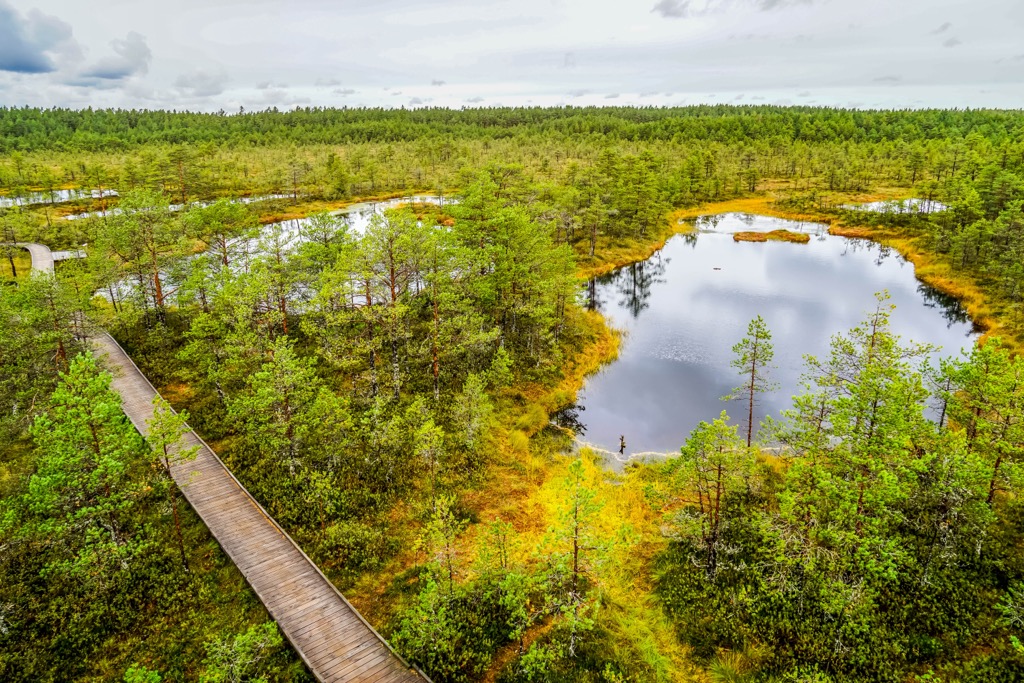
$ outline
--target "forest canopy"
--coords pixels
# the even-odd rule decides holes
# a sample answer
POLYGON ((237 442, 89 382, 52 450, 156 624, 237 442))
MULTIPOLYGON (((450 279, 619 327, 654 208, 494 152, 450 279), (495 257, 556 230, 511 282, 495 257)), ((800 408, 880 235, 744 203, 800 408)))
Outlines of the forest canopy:
POLYGON ((1024 363, 1024 111, 954 110, 865 111, 775 106, 698 106, 678 108, 317 109, 228 113, 0 108, 0 436, 6 445, 0 460, 0 678, 7 680, 309 680, 309 674, 173 483, 164 445, 189 421, 260 503, 402 654, 438 681, 568 682, 681 681, 1018 681, 1024 666, 1024 506, 1024 363), (584 300, 594 275, 646 259, 698 215, 745 210, 830 225, 835 234, 879 241, 913 260, 919 277, 961 302, 987 339, 965 356, 929 365, 926 350, 893 334, 885 295, 857 328, 839 331, 825 355, 807 359, 804 389, 781 419, 755 424, 754 401, 771 388, 772 332, 759 315, 733 347, 740 421, 711 415, 665 460, 614 471, 576 439, 576 396, 587 376, 615 358, 621 338, 584 300), (109 330, 164 396, 156 438, 142 438, 122 414, 109 375, 90 353, 89 335, 109 330), (32 276, 19 241, 83 254, 58 263, 53 277, 32 276), (853 202, 912 198, 901 210, 865 212, 853 202), (357 226, 345 211, 362 200, 369 217, 357 226))
POLYGON ((0 152, 47 150, 79 151, 128 150, 151 144, 217 143, 234 145, 325 144, 414 141, 435 136, 463 139, 498 139, 527 135, 559 139, 660 140, 722 142, 769 140, 813 142, 918 142, 977 134, 993 142, 1019 140, 1024 133, 1024 114, 1010 110, 929 110, 873 111, 807 107, 701 105, 675 108, 597 107, 447 109, 443 108, 391 109, 352 108, 338 109, 312 108, 212 114, 173 111, 10 108, 0 108, 0 152))

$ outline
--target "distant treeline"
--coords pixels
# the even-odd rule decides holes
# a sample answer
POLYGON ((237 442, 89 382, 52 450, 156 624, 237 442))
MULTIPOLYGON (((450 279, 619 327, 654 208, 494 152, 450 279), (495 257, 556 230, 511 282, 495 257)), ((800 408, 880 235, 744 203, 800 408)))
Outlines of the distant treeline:
POLYGON ((237 145, 324 144, 409 141, 432 137, 495 139, 526 135, 542 135, 565 138, 605 137, 615 140, 646 141, 654 140, 735 142, 744 141, 864 142, 923 141, 965 137, 973 133, 996 143, 1024 137, 1024 112, 1005 110, 877 110, 869 111, 808 107, 704 105, 674 108, 644 107, 558 107, 449 109, 303 108, 285 112, 274 109, 233 114, 143 110, 0 108, 0 153, 47 150, 90 151, 129 149, 153 143, 179 144, 208 142, 237 145))

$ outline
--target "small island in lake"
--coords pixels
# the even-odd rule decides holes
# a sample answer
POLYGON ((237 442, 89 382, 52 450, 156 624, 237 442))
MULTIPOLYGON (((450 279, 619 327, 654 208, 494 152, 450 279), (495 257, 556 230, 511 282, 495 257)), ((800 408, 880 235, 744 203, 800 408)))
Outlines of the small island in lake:
POLYGON ((809 243, 810 237, 808 234, 798 233, 783 229, 766 232, 738 232, 733 234, 734 241, 739 242, 743 241, 750 242, 756 242, 779 241, 797 243, 809 243))

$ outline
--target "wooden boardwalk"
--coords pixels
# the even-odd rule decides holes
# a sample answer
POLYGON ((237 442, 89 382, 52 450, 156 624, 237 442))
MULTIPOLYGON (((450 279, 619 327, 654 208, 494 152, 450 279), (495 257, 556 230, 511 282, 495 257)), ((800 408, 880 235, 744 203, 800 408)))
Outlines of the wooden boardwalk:
POLYGON ((34 271, 45 273, 54 273, 54 261, 51 250, 47 247, 43 245, 31 243, 16 243, 16 246, 23 248, 29 251, 31 259, 32 269, 34 271))
MULTIPOLYGON (((196 459, 172 465, 172 474, 183 494, 248 581, 284 634, 317 679, 324 682, 397 683, 430 681, 425 675, 408 665, 349 603, 301 549, 244 488, 209 447, 191 430, 178 446, 199 448, 196 459)), ((103 331, 91 339, 94 352, 113 373, 112 388, 120 394, 125 413, 141 434, 146 435, 157 391, 114 339, 103 331)), ((49 254, 25 244, 32 254, 33 266, 45 269, 49 254)), ((50 259, 49 273, 54 267, 50 259)))

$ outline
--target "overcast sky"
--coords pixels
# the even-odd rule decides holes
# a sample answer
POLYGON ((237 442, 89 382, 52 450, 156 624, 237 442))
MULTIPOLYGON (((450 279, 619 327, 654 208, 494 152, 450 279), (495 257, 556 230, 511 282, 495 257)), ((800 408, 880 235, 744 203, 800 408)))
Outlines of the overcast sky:
POLYGON ((858 107, 1024 107, 1024 0, 358 0, 0 0, 0 105, 163 108, 230 111, 303 106, 435 106, 748 103, 809 104, 858 107))

